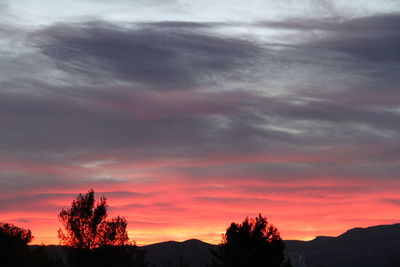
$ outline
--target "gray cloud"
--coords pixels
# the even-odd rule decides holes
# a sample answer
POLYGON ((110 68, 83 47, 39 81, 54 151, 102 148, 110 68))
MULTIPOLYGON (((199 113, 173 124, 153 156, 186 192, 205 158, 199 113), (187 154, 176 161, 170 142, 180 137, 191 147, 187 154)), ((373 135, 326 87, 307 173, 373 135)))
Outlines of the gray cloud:
POLYGON ((257 23, 254 25, 269 27, 294 30, 322 30, 335 32, 378 35, 387 33, 391 33, 395 34, 400 22, 400 13, 390 13, 388 14, 378 14, 370 16, 353 18, 352 19, 341 17, 332 17, 312 19, 312 18, 304 19, 306 18, 291 18, 280 21, 265 21, 257 23))
MULTIPOLYGON (((276 49, 257 42, 218 36, 212 32, 214 23, 166 22, 119 25, 99 21, 79 23, 59 24, 31 33, 32 41, 22 43, 29 52, 12 58, 2 55, 9 60, 4 69, 10 73, 23 66, 25 61, 33 72, 24 71, 16 75, 4 74, 0 96, 1 130, 0 135, 0 153, 13 160, 26 159, 75 166, 85 163, 80 156, 98 154, 117 161, 140 161, 170 158, 203 159, 208 157, 223 158, 227 155, 238 158, 243 155, 305 155, 314 159, 334 148, 343 148, 343 153, 325 160, 329 163, 340 161, 339 156, 353 157, 370 165, 358 165, 360 170, 354 171, 345 164, 307 164, 288 162, 276 164, 256 164, 197 169, 176 168, 174 172, 202 178, 224 175, 228 178, 269 177, 276 179, 306 179, 325 172, 337 176, 354 173, 358 177, 376 177, 382 173, 392 178, 398 168, 382 166, 382 161, 394 162, 398 156, 399 118, 396 97, 396 71, 379 51, 392 43, 378 42, 382 36, 390 38, 396 35, 397 14, 343 21, 339 23, 330 20, 320 24, 316 21, 265 23, 269 27, 283 27, 301 30, 322 30, 327 32, 327 36, 276 49), (372 55, 358 56, 363 49, 345 51, 332 40, 343 43, 346 38, 372 39, 382 46, 375 52, 379 60, 370 64, 364 63, 372 59, 372 55), (378 89, 390 94, 389 98, 376 98, 378 89), (378 78, 370 73, 382 73, 378 78), (372 25, 363 30, 363 25, 372 25)), ((50 175, 40 183, 49 184, 54 176, 50 175)), ((90 182, 86 172, 77 178, 90 182)), ((22 176, 20 180, 32 185, 28 177, 22 176)), ((62 185, 70 178, 57 178, 62 185)), ((361 46, 368 46, 372 43, 355 42, 361 46)))
POLYGON ((383 198, 379 200, 381 201, 381 202, 385 204, 388 204, 396 206, 400 206, 400 199, 396 198, 383 198))
POLYGON ((62 24, 53 26, 37 33, 38 45, 41 52, 56 61, 56 66, 75 75, 82 76, 99 82, 100 77, 107 79, 121 79, 127 82, 143 83, 161 89, 183 89, 195 87, 199 81, 204 80, 211 82, 215 76, 237 71, 253 63, 261 53, 260 48, 249 42, 231 39, 227 39, 206 35, 168 29, 161 30, 157 25, 148 24, 144 27, 129 29, 99 21, 73 25, 62 24))
POLYGON ((322 48, 345 53, 373 62, 395 62, 400 59, 399 54, 396 48, 400 45, 400 35, 397 30, 400 26, 400 13, 392 13, 358 18, 348 19, 338 17, 334 17, 325 19, 306 19, 300 18, 290 19, 283 21, 264 21, 257 25, 266 27, 293 30, 297 30, 305 32, 314 31, 322 31, 323 34, 316 32, 314 36, 315 40, 311 43, 306 40, 305 45, 318 49, 322 48))
POLYGON ((243 204, 247 204, 249 205, 262 202, 264 203, 273 204, 278 204, 276 203, 282 204, 282 201, 275 201, 270 199, 260 198, 242 198, 222 197, 196 197, 195 200, 200 202, 225 204, 228 205, 243 204))

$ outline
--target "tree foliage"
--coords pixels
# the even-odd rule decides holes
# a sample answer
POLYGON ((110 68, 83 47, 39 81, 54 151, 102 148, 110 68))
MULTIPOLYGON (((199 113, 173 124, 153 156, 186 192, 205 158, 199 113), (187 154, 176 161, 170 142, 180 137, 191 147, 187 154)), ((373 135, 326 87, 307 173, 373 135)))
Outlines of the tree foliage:
POLYGON ((8 223, 0 223, 0 265, 5 267, 9 266, 18 267, 24 267, 28 266, 35 267, 53 267, 58 266, 55 258, 51 259, 48 255, 45 250, 43 246, 37 246, 29 247, 28 245, 33 239, 33 237, 30 230, 18 227, 8 223))
POLYGON ((219 245, 216 251, 213 251, 214 260, 211 266, 218 267, 280 267, 284 260, 284 244, 277 229, 272 225, 267 223, 267 219, 259 214, 259 216, 253 219, 246 218, 241 224, 232 223, 223 236, 223 240, 219 245))
POLYGON ((26 245, 32 241, 33 237, 30 230, 26 230, 26 229, 15 226, 12 224, 4 223, 0 223, 0 239, 3 244, 3 242, 9 245, 12 244, 22 244, 26 245))
POLYGON ((105 196, 101 197, 100 201, 96 203, 93 188, 85 194, 79 194, 77 198, 72 203, 71 208, 62 210, 59 214, 59 218, 65 230, 59 229, 58 234, 60 240, 63 244, 74 248, 87 249, 91 249, 106 246, 120 246, 127 245, 129 240, 126 229, 127 223, 125 218, 118 216, 118 217, 107 220, 107 210, 108 206, 105 196))

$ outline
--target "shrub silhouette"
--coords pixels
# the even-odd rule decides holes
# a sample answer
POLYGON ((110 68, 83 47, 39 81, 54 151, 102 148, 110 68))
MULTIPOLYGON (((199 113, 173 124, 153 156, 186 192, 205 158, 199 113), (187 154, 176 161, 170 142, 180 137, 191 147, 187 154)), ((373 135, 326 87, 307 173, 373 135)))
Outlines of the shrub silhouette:
POLYGON ((86 249, 91 249, 103 246, 120 246, 127 245, 129 240, 126 229, 127 223, 125 218, 119 216, 110 220, 107 220, 107 209, 108 207, 105 196, 101 197, 100 202, 95 203, 94 193, 93 188, 83 195, 79 193, 78 197, 72 202, 71 208, 62 210, 59 214, 59 218, 64 227, 64 231, 60 228, 58 231, 59 238, 62 244, 75 248, 86 249))
POLYGON ((214 258, 211 267, 280 267, 284 261, 284 244, 277 229, 272 225, 268 224, 267 219, 259 214, 259 216, 254 219, 245 218, 245 220, 240 224, 232 223, 223 236, 223 240, 219 245, 216 251, 212 251, 214 258))

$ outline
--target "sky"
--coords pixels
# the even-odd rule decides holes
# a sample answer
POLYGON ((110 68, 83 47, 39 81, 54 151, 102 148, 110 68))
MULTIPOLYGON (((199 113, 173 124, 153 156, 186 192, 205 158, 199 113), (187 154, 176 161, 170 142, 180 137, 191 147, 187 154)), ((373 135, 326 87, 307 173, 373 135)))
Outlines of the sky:
POLYGON ((244 1, 122 0, 0 0, 0 221, 31 229, 35 244, 58 244, 57 230, 61 225, 57 216, 61 209, 69 207, 76 196, 93 188, 98 198, 107 196, 110 217, 121 215, 127 219, 129 237, 140 245, 163 241, 195 238, 218 244, 230 222, 241 222, 246 216, 255 217, 260 213, 279 229, 283 239, 309 240, 318 235, 338 235, 350 228, 400 222, 400 51, 400 2, 396 0, 343 1, 317 0, 293 1, 248 0, 244 1))

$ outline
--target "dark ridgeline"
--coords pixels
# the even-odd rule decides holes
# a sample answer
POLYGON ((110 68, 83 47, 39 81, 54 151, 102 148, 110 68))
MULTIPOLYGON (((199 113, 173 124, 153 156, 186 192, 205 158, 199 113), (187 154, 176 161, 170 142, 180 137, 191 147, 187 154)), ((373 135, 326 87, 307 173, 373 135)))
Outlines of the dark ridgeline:
POLYGON ((194 239, 181 242, 176 242, 172 241, 154 244, 145 246, 147 258, 151 266, 167 267, 172 266, 182 267, 186 266, 199 267, 291 267, 290 260, 284 261, 284 244, 277 229, 268 223, 265 217, 259 216, 253 219, 246 218, 241 224, 232 223, 223 236, 221 244, 217 245, 213 245, 194 239))
POLYGON ((400 224, 384 225, 365 228, 354 228, 337 237, 325 237, 321 236, 311 241, 285 241, 287 254, 291 256, 293 264, 297 267, 352 267, 356 266, 369 267, 387 267, 400 266, 400 224))
POLYGON ((146 251, 146 257, 151 267, 155 266, 158 267, 188 265, 191 267, 204 267, 211 262, 211 249, 215 249, 216 245, 209 244, 199 240, 193 239, 182 242, 171 241, 165 242, 157 243, 149 245, 143 247, 146 251))
MULTIPOLYGON (((400 224, 393 225, 384 225, 365 228, 355 228, 337 237, 319 237, 310 241, 296 241, 292 240, 284 241, 285 245, 285 255, 291 258, 292 267, 353 267, 357 266, 368 267, 396 267, 400 266, 400 224)), ((167 242, 150 245, 143 247, 147 250, 148 262, 152 265, 163 267, 161 263, 168 260, 177 263, 181 259, 192 267, 203 267, 205 262, 211 263, 213 255, 209 252, 210 248, 217 249, 217 246, 209 244, 196 240, 191 240, 190 245, 185 242, 167 242)))

